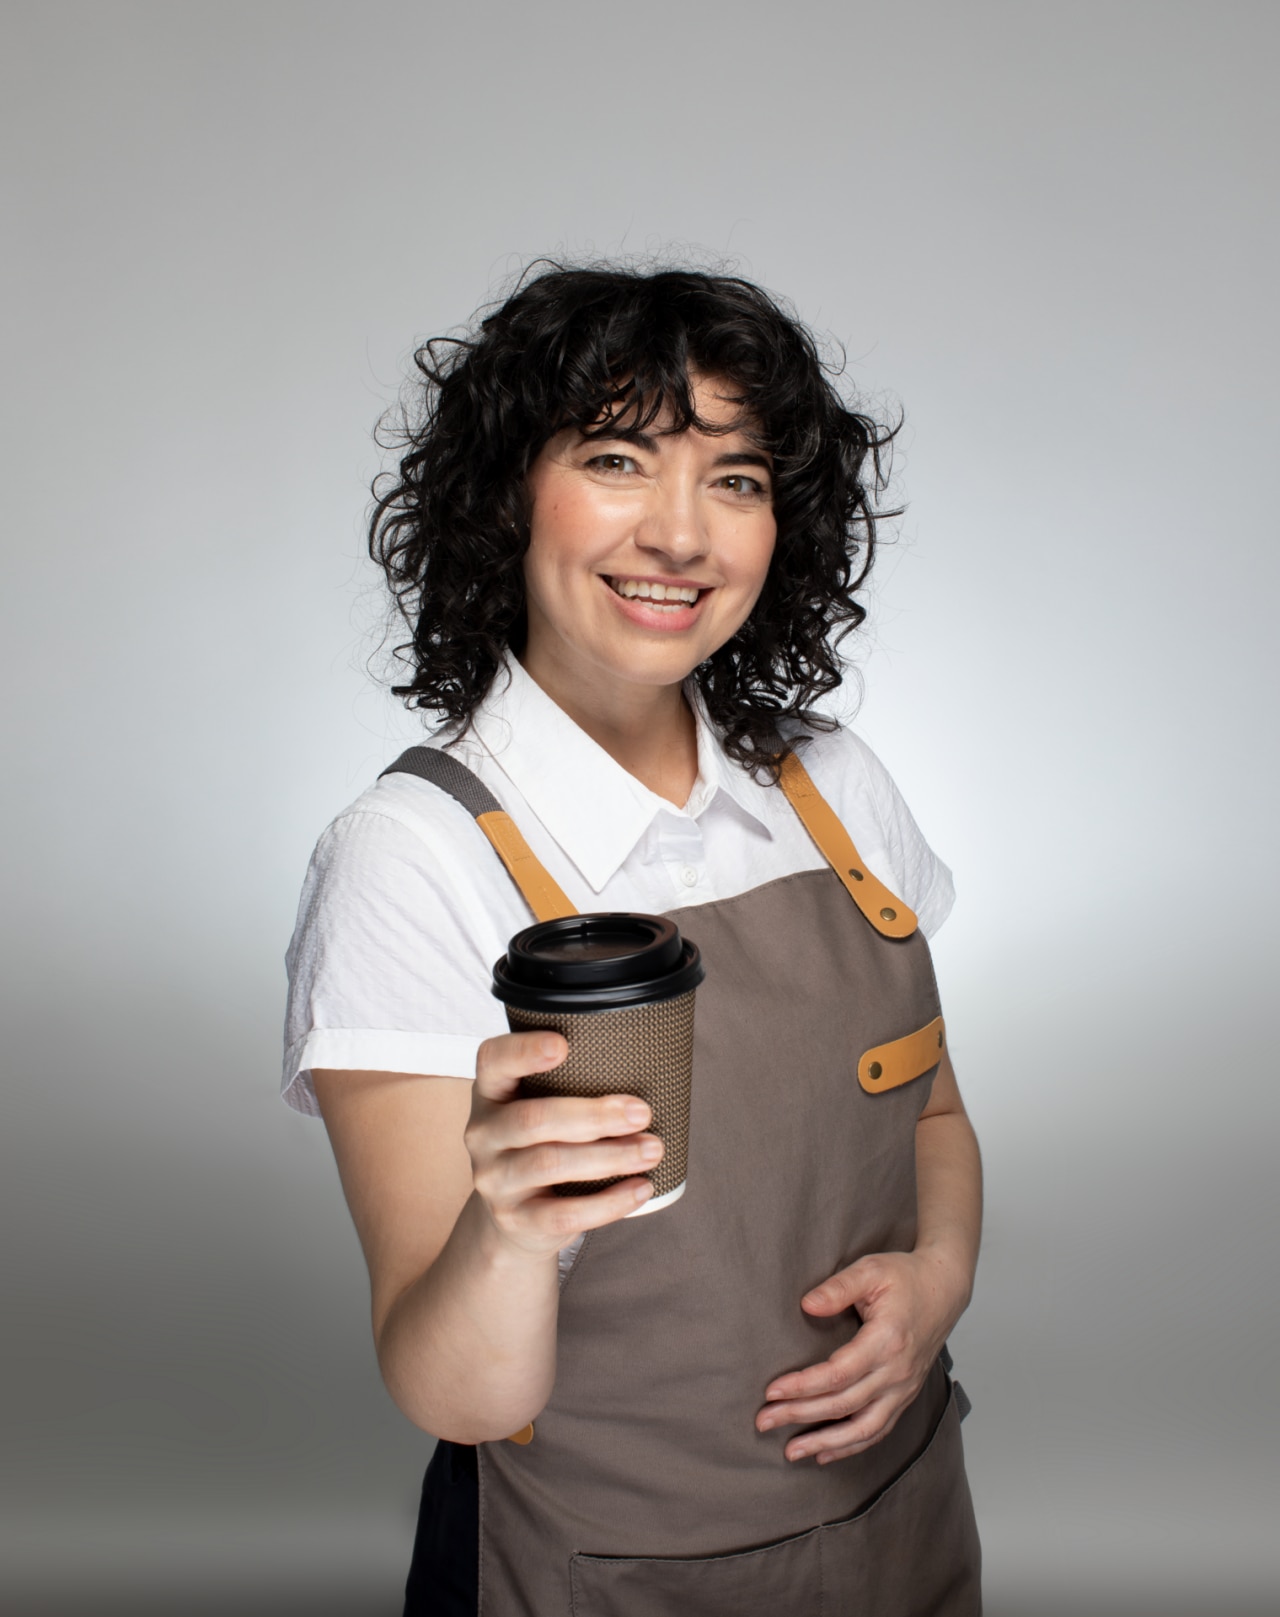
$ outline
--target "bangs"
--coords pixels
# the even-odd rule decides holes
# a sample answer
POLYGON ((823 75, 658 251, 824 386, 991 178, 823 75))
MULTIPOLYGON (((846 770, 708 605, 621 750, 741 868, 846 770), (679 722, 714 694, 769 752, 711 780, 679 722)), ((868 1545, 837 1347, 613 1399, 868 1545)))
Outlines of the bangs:
POLYGON ((759 307, 740 313, 727 304, 722 290, 714 299, 683 276, 671 274, 637 285, 611 285, 599 300, 586 298, 559 333, 556 353, 546 371, 553 433, 572 426, 589 438, 638 433, 678 434, 691 430, 721 436, 744 429, 770 450, 778 447, 771 422, 778 407, 779 356, 775 332, 762 331, 759 307), (719 396, 738 410, 733 419, 714 423, 697 414, 693 382, 700 377, 717 383, 719 396))

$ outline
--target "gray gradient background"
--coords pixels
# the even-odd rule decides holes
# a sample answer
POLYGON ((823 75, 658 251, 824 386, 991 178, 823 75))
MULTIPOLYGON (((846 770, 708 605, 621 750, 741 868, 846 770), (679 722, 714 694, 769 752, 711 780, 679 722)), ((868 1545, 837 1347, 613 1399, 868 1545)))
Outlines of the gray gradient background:
POLYGON ((860 721, 957 875, 960 902, 936 949, 958 1067, 986 1151, 990 1213, 976 1299, 955 1346, 976 1410, 965 1429, 996 1614, 1274 1612, 1280 1604, 1276 1536, 1275 822, 1276 8, 1273 4, 646 5, 118 4, 5 7, 6 414, 7 908, 4 1163, 5 1612, 395 1613, 427 1445, 380 1391, 367 1334, 364 1274, 322 1131, 276 1101, 284 948, 308 851, 320 829, 416 728, 368 678, 378 605, 360 534, 375 417, 394 395, 412 340, 458 323, 527 256, 698 247, 789 295, 813 325, 846 341, 857 386, 908 414, 896 471, 909 511, 877 574, 860 721))

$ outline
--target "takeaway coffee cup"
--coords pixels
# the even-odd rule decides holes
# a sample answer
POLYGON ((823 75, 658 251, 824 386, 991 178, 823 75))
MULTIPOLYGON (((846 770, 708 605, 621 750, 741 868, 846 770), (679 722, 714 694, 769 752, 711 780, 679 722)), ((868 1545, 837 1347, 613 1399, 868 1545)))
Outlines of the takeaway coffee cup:
MULTIPOLYGON (((635 1213, 649 1213, 678 1199, 683 1193, 687 1168, 695 992, 704 975, 698 949, 665 917, 626 913, 576 915, 537 924, 518 933, 493 969, 493 992, 504 1004, 512 1030, 549 1029, 563 1034, 570 1053, 561 1067, 523 1080, 525 1094, 594 1096, 621 1093, 641 1096, 652 1110, 651 1131, 664 1141, 664 1157, 648 1175, 655 1192, 635 1213)), ((557 1185, 559 1195, 578 1195, 600 1190, 617 1179, 557 1185)))

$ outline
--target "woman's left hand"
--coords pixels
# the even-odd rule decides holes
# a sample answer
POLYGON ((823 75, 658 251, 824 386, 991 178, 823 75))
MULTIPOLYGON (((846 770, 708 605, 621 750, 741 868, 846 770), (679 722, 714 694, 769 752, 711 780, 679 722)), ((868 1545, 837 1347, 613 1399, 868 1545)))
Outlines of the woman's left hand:
POLYGON ((803 1296, 801 1306, 812 1316, 832 1316, 855 1307, 863 1323, 853 1339, 822 1363, 778 1377, 766 1390, 767 1403, 755 1417, 758 1431, 785 1426, 830 1423, 798 1435, 785 1446, 788 1461, 816 1455, 819 1465, 843 1459, 868 1449, 888 1434, 905 1408, 916 1398, 949 1333, 968 1302, 971 1271, 948 1255, 917 1250, 910 1253, 891 1252, 866 1256, 803 1296))

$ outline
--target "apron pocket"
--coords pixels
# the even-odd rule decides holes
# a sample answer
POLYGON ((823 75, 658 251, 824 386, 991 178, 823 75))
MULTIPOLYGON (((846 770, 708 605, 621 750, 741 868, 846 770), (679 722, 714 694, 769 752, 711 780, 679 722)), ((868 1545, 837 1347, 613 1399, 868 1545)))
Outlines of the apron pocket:
POLYGON ((945 1048, 945 1027, 943 1018, 939 1016, 919 1030, 866 1051, 859 1060, 857 1071, 860 1086, 869 1094, 879 1094, 910 1082, 932 1071, 938 1066, 945 1048))
POLYGON ((823 1611, 819 1541, 820 1527, 765 1547, 714 1557, 680 1559, 605 1557, 582 1554, 572 1556, 570 1567, 573 1617, 777 1617, 788 1612, 816 1617, 823 1611))
POLYGON ((704 1558, 573 1556, 570 1563, 572 1617, 781 1617, 956 1617, 980 1617, 980 1546, 962 1457, 957 1388, 950 1383, 943 1412, 923 1449, 874 1500, 855 1515, 761 1548, 704 1558))
POLYGON ((958 1389, 950 1384, 946 1406, 930 1440, 914 1461, 869 1505, 850 1518, 819 1529, 824 1612, 833 1617, 862 1612, 891 1617, 981 1617, 980 1548, 962 1454, 958 1389))

